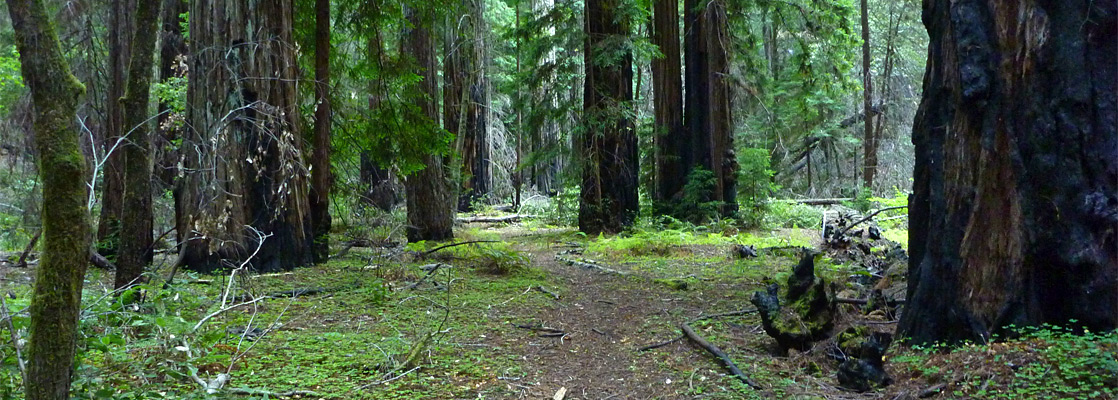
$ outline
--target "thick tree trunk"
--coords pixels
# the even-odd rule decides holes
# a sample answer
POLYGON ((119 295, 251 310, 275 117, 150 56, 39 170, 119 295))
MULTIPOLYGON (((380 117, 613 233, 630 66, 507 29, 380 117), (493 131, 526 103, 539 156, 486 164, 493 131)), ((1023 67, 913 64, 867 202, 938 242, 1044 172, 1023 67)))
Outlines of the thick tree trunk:
POLYGON ((692 157, 690 131, 683 128, 683 101, 682 70, 680 52, 678 0, 655 0, 653 22, 651 35, 653 44, 657 45, 664 58, 652 59, 652 66, 654 101, 654 132, 656 168, 656 189, 653 194, 655 201, 663 203, 671 200, 681 192, 685 184, 693 162, 692 157))
POLYGON ((698 0, 686 0, 684 17, 685 27, 685 123, 691 139, 691 148, 694 165, 690 168, 700 167, 713 172, 716 178, 715 187, 709 197, 713 201, 723 202, 722 214, 727 215, 737 211, 736 188, 737 164, 733 148, 731 120, 731 102, 729 86, 729 39, 725 3, 717 0, 704 3, 698 0))
POLYGON ((579 219, 580 230, 587 233, 618 232, 630 226, 634 222, 639 207, 637 194, 638 176, 638 156, 634 128, 629 113, 633 96, 632 77, 632 54, 628 51, 610 47, 625 42, 616 39, 630 35, 628 21, 617 13, 621 0, 589 0, 586 4, 586 30, 585 61, 586 77, 584 93, 584 122, 586 130, 580 138, 583 164, 579 219), (603 56, 622 52, 616 56, 603 56))
POLYGON ((125 158, 124 189, 123 202, 129 206, 121 216, 120 246, 115 277, 115 287, 119 289, 135 284, 152 258, 153 219, 151 189, 152 172, 151 159, 151 124, 147 122, 149 118, 150 90, 154 60, 154 51, 160 1, 140 1, 135 14, 135 25, 137 34, 133 35, 131 58, 125 96, 120 100, 124 109, 124 126, 127 130, 129 140, 121 149, 125 158))
POLYGON ((329 209, 329 199, 332 179, 330 167, 331 127, 331 103, 329 95, 330 81, 330 49, 331 43, 330 0, 316 0, 315 5, 316 14, 315 45, 315 94, 316 102, 313 145, 311 187, 309 203, 313 238, 312 253, 314 262, 321 263, 329 258, 329 235, 331 227, 331 217, 329 209))
POLYGON ((939 0, 925 2, 924 21, 931 37, 923 97, 912 134, 917 156, 910 233, 911 258, 907 304, 898 332, 918 343, 983 339, 1011 324, 1019 326, 1049 323, 1087 327, 1098 332, 1118 326, 1118 110, 1118 47, 1118 9, 1114 2, 1073 1, 1038 3, 939 0))
POLYGON ((864 121, 864 136, 863 140, 864 152, 863 187, 872 191, 877 165, 877 138, 874 133, 873 124, 873 114, 868 111, 872 109, 872 72, 870 42, 870 35, 867 0, 861 0, 862 57, 863 69, 863 83, 864 121))
POLYGON ((446 45, 444 97, 444 128, 457 136, 457 151, 461 157, 460 173, 462 177, 457 210, 468 211, 472 203, 488 193, 490 185, 488 166, 489 154, 487 110, 489 102, 488 85, 485 74, 485 47, 484 0, 462 0, 460 7, 461 13, 454 18, 454 23, 447 27, 448 37, 446 45))
MULTIPOLYGON (((161 0, 160 32, 158 78, 160 82, 166 82, 171 79, 186 76, 184 56, 188 53, 181 26, 182 14, 188 12, 189 8, 186 0, 161 0)), ((155 161, 154 174, 165 187, 173 188, 178 171, 177 164, 179 157, 174 144, 180 135, 179 126, 184 116, 180 114, 175 115, 168 102, 160 100, 158 107, 158 115, 155 135, 153 139, 153 152, 155 161)))
POLYGON ((118 249, 124 189, 124 151, 120 148, 126 144, 126 140, 117 145, 119 139, 129 130, 124 127, 122 103, 118 100, 123 97, 127 78, 126 69, 129 64, 132 35, 134 31, 132 14, 135 7, 135 0, 114 0, 110 3, 109 56, 109 71, 106 107, 105 133, 103 147, 107 157, 103 165, 101 191, 101 207, 96 236, 98 252, 103 255, 114 258, 118 249))
POLYGON ((30 89, 35 110, 34 117, 35 141, 39 157, 39 173, 43 184, 42 233, 43 246, 42 257, 36 273, 30 310, 30 335, 25 392, 27 400, 51 400, 68 399, 74 358, 82 289, 90 248, 90 226, 87 205, 87 167, 80 147, 79 132, 75 124, 75 111, 84 87, 70 72, 60 49, 58 38, 42 2, 35 0, 8 0, 7 4, 15 34, 24 82, 30 89))
POLYGON ((309 214, 308 174, 303 166, 302 135, 298 132, 296 94, 296 61, 292 35, 292 3, 286 0, 267 0, 256 3, 196 0, 191 2, 190 47, 193 51, 189 70, 188 97, 188 128, 184 134, 183 175, 177 183, 179 206, 177 229, 185 246, 185 261, 190 269, 205 271, 221 268, 223 261, 237 263, 256 253, 251 265, 258 270, 288 269, 310 263, 312 238, 309 214))
MULTIPOLYGON (((450 185, 447 179, 443 157, 434 153, 423 157, 425 168, 407 177, 405 183, 408 222, 407 233, 408 240, 412 242, 428 240, 444 240, 453 238, 454 206, 450 185)), ((436 106, 437 86, 437 62, 434 52, 434 39, 431 33, 432 20, 427 10, 407 9, 408 19, 411 26, 405 31, 402 52, 413 56, 418 69, 417 73, 423 78, 418 84, 422 96, 418 103, 424 116, 433 122, 439 120, 436 106)))

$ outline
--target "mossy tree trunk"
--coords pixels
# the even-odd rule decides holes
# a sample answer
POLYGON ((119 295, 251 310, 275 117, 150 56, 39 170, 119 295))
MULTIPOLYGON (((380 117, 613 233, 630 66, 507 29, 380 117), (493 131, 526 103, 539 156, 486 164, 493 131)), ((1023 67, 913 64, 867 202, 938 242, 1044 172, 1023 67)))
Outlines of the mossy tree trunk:
POLYGON ((133 36, 131 58, 125 96, 120 100, 124 110, 124 126, 129 137, 122 149, 125 161, 123 201, 127 206, 121 217, 120 245, 114 286, 118 289, 135 284, 142 274, 144 268, 152 259, 152 232, 153 218, 152 205, 151 124, 149 120, 150 89, 154 62, 154 51, 160 1, 140 1, 135 13, 135 26, 138 32, 133 36))
POLYGON ((655 123, 654 130, 656 169, 656 189, 653 194, 655 200, 661 203, 670 201, 682 191, 693 162, 692 146, 689 130, 684 129, 682 68, 680 56, 680 46, 678 0, 655 0, 651 33, 653 44, 657 45, 663 57, 652 60, 655 123))
POLYGON ((584 113, 585 130, 580 138, 583 175, 580 198, 579 227, 581 231, 593 234, 603 232, 616 233, 632 225, 637 215, 639 206, 637 192, 639 170, 636 137, 631 116, 633 85, 632 55, 630 51, 613 48, 627 42, 619 39, 629 36, 629 23, 626 17, 618 14, 621 0, 591 0, 586 3, 586 19, 584 113))
POLYGON ((191 0, 189 45, 192 50, 187 97, 187 126, 184 133, 182 156, 182 178, 176 183, 178 194, 177 229, 180 241, 186 245, 184 261, 191 270, 210 271, 223 267, 223 262, 238 264, 260 248, 250 264, 257 270, 289 269, 310 263, 312 238, 309 213, 309 175, 303 164, 303 141, 297 121, 299 113, 296 95, 297 65, 292 37, 293 6, 290 0, 229 1, 191 0))
POLYGON ((30 333, 25 394, 28 400, 68 400, 83 282, 90 251, 90 226, 87 205, 87 166, 81 150, 75 114, 79 97, 84 93, 84 87, 71 73, 63 57, 57 36, 42 2, 37 0, 8 0, 7 4, 14 30, 24 81, 30 89, 35 110, 34 117, 35 141, 39 156, 39 171, 43 186, 43 243, 42 258, 36 271, 30 313, 30 333))
POLYGON ((1098 332, 1118 326, 1118 90, 1118 7, 1115 2, 1081 0, 1058 2, 946 1, 925 1, 923 18, 931 39, 923 95, 912 134, 917 156, 911 201, 910 260, 907 305, 900 320, 899 333, 917 343, 984 339, 1012 324, 1019 326, 1049 323, 1087 327, 1098 332))
MULTIPOLYGON (((454 208, 451 188, 447 178, 445 163, 442 156, 437 154, 430 154, 423 157, 422 161, 425 167, 406 178, 405 183, 407 210, 407 236, 409 241, 438 240, 453 239, 454 208)), ((436 104, 437 88, 437 62, 434 51, 435 45, 431 30, 433 18, 429 10, 419 10, 409 7, 406 12, 410 27, 405 30, 401 51, 414 57, 415 64, 422 79, 418 84, 421 93, 418 104, 423 116, 431 121, 438 121, 438 113, 436 104)))
POLYGON ((331 41, 330 0, 316 0, 315 5, 316 16, 315 41, 315 95, 316 101, 311 178, 310 204, 311 222, 313 229, 313 246, 312 253, 315 262, 325 262, 329 256, 329 235, 331 227, 331 217, 329 209, 329 199, 332 179, 330 167, 331 125, 331 103, 329 95, 330 83, 330 57, 331 41))

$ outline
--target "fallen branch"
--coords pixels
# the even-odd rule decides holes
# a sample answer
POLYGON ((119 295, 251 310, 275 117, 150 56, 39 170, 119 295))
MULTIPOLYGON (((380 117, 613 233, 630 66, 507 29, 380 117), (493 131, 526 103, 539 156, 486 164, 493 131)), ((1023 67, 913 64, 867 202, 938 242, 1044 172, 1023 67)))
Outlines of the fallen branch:
POLYGON ((424 256, 428 256, 440 250, 467 244, 484 243, 496 243, 501 241, 489 240, 475 240, 473 241, 468 241, 449 244, 437 247, 433 249, 425 251, 421 254, 424 256))
POLYGON ((843 237, 843 235, 853 227, 858 225, 871 219, 878 214, 885 211, 900 209, 909 207, 906 205, 900 206, 888 207, 877 210, 871 213, 859 220, 852 223, 841 230, 834 235, 833 238, 838 238, 843 237))
POLYGON ((726 353, 699 335, 687 324, 683 324, 681 328, 684 334, 693 342, 717 357, 731 373, 737 377, 744 383, 754 389, 762 389, 759 385, 753 381, 742 372, 730 358, 726 353))
POLYGON ((0 295, 0 317, 5 320, 10 331, 12 343, 15 350, 17 363, 21 376, 24 379, 25 383, 28 377, 26 369, 26 365, 21 352, 22 346, 19 340, 18 332, 14 326, 11 315, 3 295, 0 295))
POLYGON ((505 216, 495 217, 480 216, 474 217, 458 218, 456 222, 460 223, 511 223, 518 222, 522 219, 532 219, 537 218, 537 216, 531 215, 509 215, 505 216))
POLYGON ((612 274, 624 276, 629 274, 625 272, 598 265, 591 260, 582 259, 584 260, 579 260, 563 257, 557 254, 555 257, 556 260, 571 266, 574 266, 586 269, 596 270, 612 274))
POLYGON ((356 239, 345 242, 344 247, 339 252, 329 258, 338 258, 345 255, 353 248, 358 248, 389 247, 393 247, 397 244, 387 241, 383 241, 378 244, 366 239, 356 239))
POLYGON ((550 295, 554 300, 558 301, 561 297, 559 295, 541 286, 534 286, 533 288, 543 293, 550 295))
POLYGON ((282 392, 274 392, 265 390, 245 388, 231 388, 224 391, 230 394, 258 396, 264 396, 267 398, 273 398, 297 396, 313 396, 318 397, 322 395, 317 392, 306 390, 294 390, 282 392))
MULTIPOLYGON (((839 298, 835 298, 834 303, 840 304, 863 305, 868 305, 868 299, 859 299, 839 298)), ((896 305, 905 304, 905 300, 886 300, 886 304, 892 306, 896 305)))
POLYGON ((279 298, 296 297, 320 294, 328 292, 328 289, 320 287, 310 287, 306 288, 298 288, 290 290, 273 292, 262 297, 269 298, 279 298))
POLYGON ((16 262, 15 267, 22 268, 27 266, 27 258, 29 254, 35 247, 42 233, 41 230, 34 235, 25 249, 18 259, 17 264, 16 262))
POLYGON ((546 337, 552 337, 565 336, 567 333, 563 330, 558 329, 554 328, 545 327, 541 325, 539 326, 526 325, 518 324, 511 324, 517 328, 529 330, 537 332, 541 332, 539 336, 546 337))
POLYGON ((414 290, 428 278, 438 271, 442 267, 446 264, 436 263, 438 264, 433 264, 422 266, 421 269, 428 270, 426 274, 414 283, 409 285, 404 288, 406 290, 414 290))
POLYGON ((756 309, 749 309, 745 310, 742 310, 708 315, 699 317, 688 322, 687 324, 692 324, 696 322, 705 320, 725 317, 738 316, 752 314, 759 311, 756 309))
POLYGON ((91 264, 101 269, 106 270, 115 270, 116 266, 110 262, 107 258, 95 251, 91 251, 90 256, 90 260, 91 264))
POLYGON ((853 201, 853 198, 821 198, 817 199, 782 199, 774 200, 775 202, 795 204, 800 204, 817 206, 822 205, 834 205, 849 201, 853 201))
POLYGON ((646 351, 663 347, 679 341, 686 337, 682 335, 677 337, 670 340, 650 345, 642 347, 637 350, 638 353, 646 351))

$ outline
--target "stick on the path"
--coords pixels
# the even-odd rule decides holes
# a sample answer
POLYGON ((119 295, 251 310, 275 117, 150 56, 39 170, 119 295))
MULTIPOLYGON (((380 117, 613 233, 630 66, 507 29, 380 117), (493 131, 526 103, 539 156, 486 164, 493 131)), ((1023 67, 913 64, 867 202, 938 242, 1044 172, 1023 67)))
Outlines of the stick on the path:
POLYGON ((730 358, 726 353, 699 335, 687 324, 683 324, 681 328, 684 334, 693 342, 717 357, 731 373, 737 377, 744 383, 754 389, 762 389, 759 385, 753 381, 742 372, 730 358))
POLYGON ((681 336, 662 342, 642 347, 637 350, 637 352, 642 352, 663 347, 682 340, 685 336, 681 335, 681 336))

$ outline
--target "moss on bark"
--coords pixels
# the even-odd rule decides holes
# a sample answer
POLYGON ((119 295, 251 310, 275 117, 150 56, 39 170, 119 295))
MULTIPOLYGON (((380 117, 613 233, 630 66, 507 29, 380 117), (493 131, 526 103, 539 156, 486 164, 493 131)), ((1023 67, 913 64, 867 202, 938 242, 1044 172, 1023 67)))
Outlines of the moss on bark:
POLYGON ((35 109, 34 126, 39 157, 39 170, 43 185, 43 246, 42 259, 37 270, 30 312, 30 337, 26 386, 26 398, 30 400, 68 399, 83 279, 89 253, 90 231, 87 206, 86 165, 80 146, 78 131, 74 123, 77 101, 84 91, 84 87, 70 72, 61 52, 57 37, 41 0, 8 0, 7 4, 13 25, 24 79, 30 89, 35 109))

